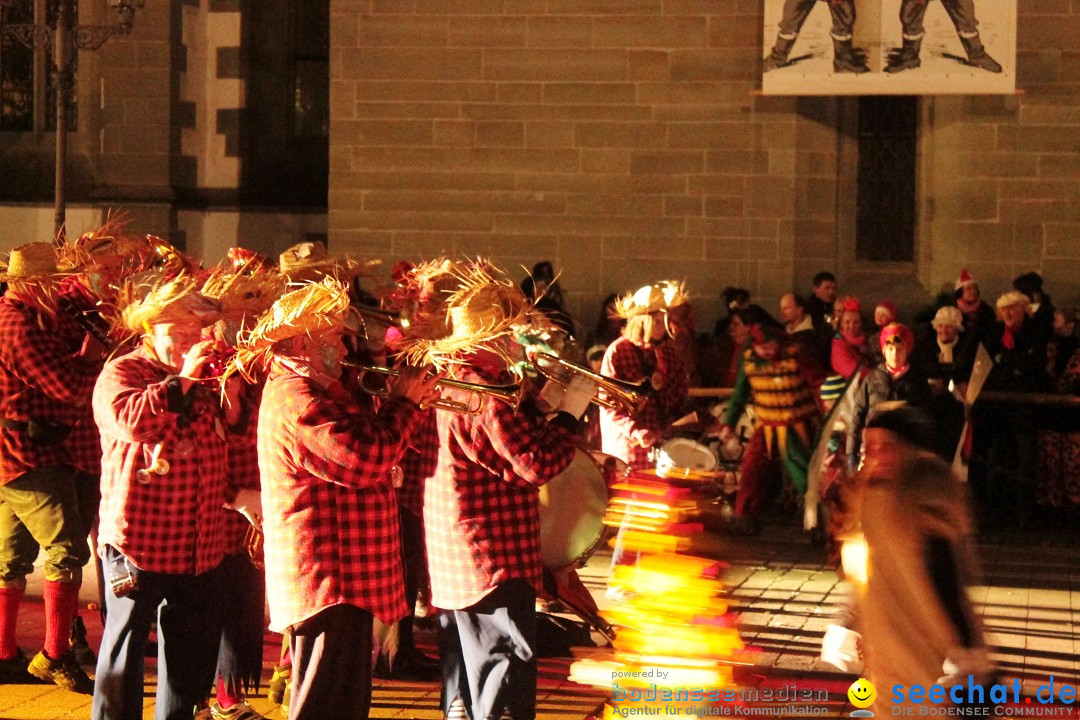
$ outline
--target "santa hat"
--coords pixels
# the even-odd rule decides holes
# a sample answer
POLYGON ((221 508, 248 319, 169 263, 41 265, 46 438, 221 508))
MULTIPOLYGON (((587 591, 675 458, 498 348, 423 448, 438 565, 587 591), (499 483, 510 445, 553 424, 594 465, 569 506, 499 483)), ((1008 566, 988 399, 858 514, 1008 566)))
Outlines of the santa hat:
POLYGON ((961 269, 959 277, 955 284, 955 290, 959 290, 968 285, 973 285, 977 284, 967 268, 961 269))
POLYGON ((877 303, 875 310, 878 308, 883 308, 888 312, 890 321, 897 319, 897 307, 895 303, 886 299, 877 303))

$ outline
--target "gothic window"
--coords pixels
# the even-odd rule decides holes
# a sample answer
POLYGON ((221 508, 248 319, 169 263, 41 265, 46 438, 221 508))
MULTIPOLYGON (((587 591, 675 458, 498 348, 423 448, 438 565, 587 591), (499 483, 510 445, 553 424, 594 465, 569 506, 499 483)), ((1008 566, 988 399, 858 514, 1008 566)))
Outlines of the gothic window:
MULTIPOLYGON (((77 23, 78 3, 67 0, 0 0, 0 131, 53 131, 56 126, 56 91, 51 44, 37 43, 38 47, 28 47, 25 41, 32 37, 32 26, 55 28, 60 1, 68 1, 73 25, 77 23)), ((68 130, 75 130, 77 117, 76 92, 71 92, 68 106, 68 130)), ((77 78, 77 53, 72 53, 72 68, 77 78)))

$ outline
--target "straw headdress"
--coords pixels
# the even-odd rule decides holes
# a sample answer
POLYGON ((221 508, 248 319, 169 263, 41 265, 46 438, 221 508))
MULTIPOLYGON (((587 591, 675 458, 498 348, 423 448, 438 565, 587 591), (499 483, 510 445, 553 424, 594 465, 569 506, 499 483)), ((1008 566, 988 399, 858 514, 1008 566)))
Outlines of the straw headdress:
POLYGON ((273 354, 276 343, 299 335, 316 333, 339 327, 344 327, 350 304, 348 286, 333 277, 326 277, 320 282, 308 284, 280 296, 239 343, 236 355, 225 372, 225 378, 237 371, 250 380, 267 366, 273 354))
POLYGON ((331 256, 323 244, 318 242, 302 242, 291 247, 279 255, 278 269, 291 283, 317 281, 327 276, 333 276, 346 280, 361 275, 367 268, 379 264, 379 260, 361 263, 346 256, 331 256))
POLYGON ((66 273, 58 265, 58 259, 56 249, 52 243, 44 242, 35 242, 22 245, 12 250, 9 256, 7 264, 0 272, 0 282, 40 281, 51 277, 58 278, 66 273))
POLYGON ((182 273, 176 277, 151 287, 148 292, 143 288, 134 288, 129 284, 124 298, 121 312, 123 323, 131 331, 144 332, 153 324, 184 322, 197 319, 205 326, 215 323, 221 316, 220 303, 199 293, 199 283, 194 276, 182 273))
POLYGON ((418 323, 409 328, 403 354, 414 364, 431 364, 440 368, 463 362, 465 356, 480 350, 488 350, 503 356, 499 340, 505 337, 512 337, 518 327, 528 323, 532 304, 505 274, 485 260, 456 261, 439 261, 438 284, 452 286, 446 299, 445 323, 418 323))
POLYGON ((242 266, 236 270, 219 267, 212 270, 203 282, 201 293, 219 302, 224 316, 228 319, 240 321, 244 316, 257 316, 266 312, 285 291, 285 278, 275 270, 259 270, 252 272, 248 270, 260 267, 256 262, 249 266, 242 266))
POLYGON ((615 305, 615 314, 619 317, 626 319, 648 314, 675 307, 688 301, 689 295, 683 282, 672 280, 665 280, 644 286, 631 294, 625 295, 617 299, 615 305))

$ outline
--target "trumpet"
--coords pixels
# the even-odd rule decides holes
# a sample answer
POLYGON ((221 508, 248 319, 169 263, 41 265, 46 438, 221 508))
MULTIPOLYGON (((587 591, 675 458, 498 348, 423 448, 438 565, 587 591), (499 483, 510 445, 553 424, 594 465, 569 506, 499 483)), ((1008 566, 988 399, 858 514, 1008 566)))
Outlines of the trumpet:
MULTIPOLYGON (((487 385, 442 378, 436 382, 437 387, 464 391, 470 394, 469 401, 463 402, 444 397, 431 403, 430 407, 449 411, 476 415, 481 412, 485 397, 490 397, 505 403, 516 411, 523 399, 524 385, 520 378, 517 382, 504 385, 487 385)), ((369 374, 375 374, 393 377, 401 375, 397 369, 348 361, 343 361, 341 365, 359 370, 359 386, 367 393, 385 398, 388 394, 385 388, 372 387, 366 384, 366 379, 369 374)))
POLYGON ((575 374, 580 374, 597 384, 597 393, 592 402, 604 407, 615 410, 620 410, 628 414, 637 414, 649 397, 644 389, 645 381, 634 383, 607 377, 595 372, 591 369, 564 359, 555 354, 537 351, 530 354, 530 359, 538 374, 545 378, 566 386, 575 374))

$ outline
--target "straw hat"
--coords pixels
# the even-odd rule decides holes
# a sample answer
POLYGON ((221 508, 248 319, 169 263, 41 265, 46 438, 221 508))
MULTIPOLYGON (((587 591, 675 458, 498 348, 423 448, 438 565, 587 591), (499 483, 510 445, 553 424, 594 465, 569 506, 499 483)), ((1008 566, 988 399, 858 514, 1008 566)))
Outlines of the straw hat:
POLYGON ((615 302, 615 315, 626 319, 667 309, 683 304, 689 300, 689 295, 683 282, 672 280, 665 280, 644 286, 631 294, 620 297, 615 302))
POLYGON ((513 336, 517 328, 528 323, 533 305, 507 276, 487 261, 479 259, 459 262, 443 261, 437 284, 455 286, 446 299, 445 323, 415 323, 409 328, 403 354, 414 364, 428 363, 438 367, 461 363, 466 356, 480 350, 487 350, 502 355, 498 340, 513 336))
POLYGON ((324 244, 316 242, 302 242, 289 248, 279 256, 278 270, 291 282, 318 281, 323 277, 331 275, 341 277, 358 276, 368 267, 379 264, 379 260, 361 263, 344 256, 330 256, 324 244))
POLYGON ((35 242, 20 246, 11 251, 6 265, 0 273, 0 282, 40 281, 52 277, 58 277, 66 273, 58 267, 56 248, 53 244, 46 242, 35 242))
POLYGON ((187 322, 194 319, 200 321, 204 326, 213 324, 221 317, 221 307, 219 302, 205 296, 199 292, 200 284, 193 275, 183 274, 152 287, 146 293, 136 289, 122 308, 121 315, 124 326, 131 331, 144 332, 153 324, 187 322))
MULTIPOLYGON (((218 267, 211 271, 204 281, 200 292, 205 296, 216 300, 220 303, 222 312, 227 319, 240 320, 246 315, 260 315, 269 309, 277 299, 285 293, 285 278, 274 269, 246 272, 246 265, 237 270, 218 267)), ((256 262, 251 267, 263 267, 256 262)))
POLYGON ((255 372, 264 369, 272 357, 276 343, 303 334, 311 334, 344 327, 350 304, 348 285, 334 278, 326 276, 321 282, 306 284, 297 289, 281 295, 238 344, 236 355, 224 372, 226 378, 236 371, 251 380, 255 372))

